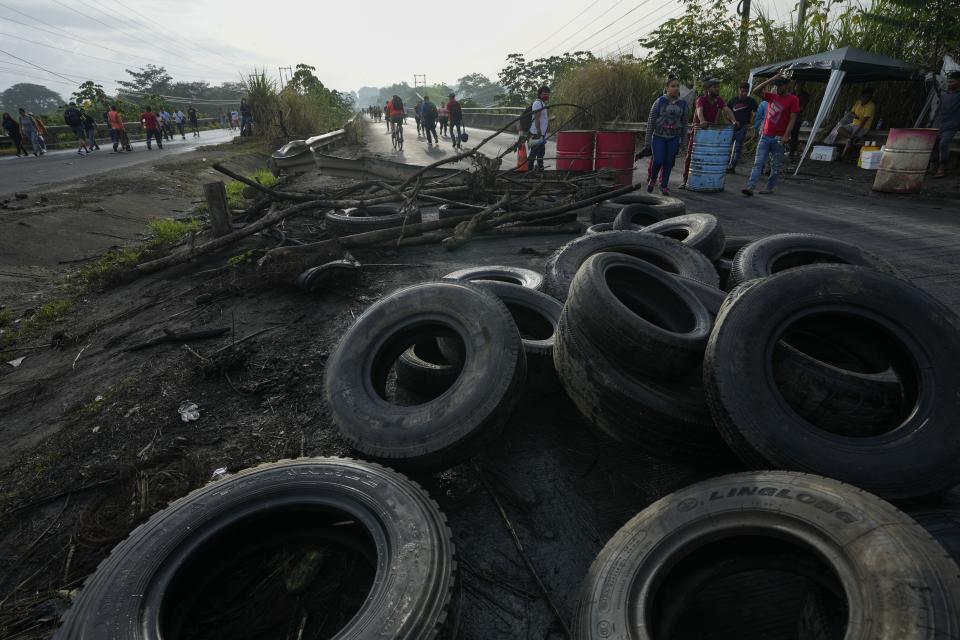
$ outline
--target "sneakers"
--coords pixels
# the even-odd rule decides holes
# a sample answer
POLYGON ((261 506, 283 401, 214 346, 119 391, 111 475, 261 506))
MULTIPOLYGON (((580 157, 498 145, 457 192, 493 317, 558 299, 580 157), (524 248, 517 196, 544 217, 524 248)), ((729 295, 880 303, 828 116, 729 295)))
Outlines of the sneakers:
POLYGON ((661 187, 661 194, 664 196, 669 196, 670 194, 669 189, 666 187, 661 187))
POLYGON ((648 180, 647 184, 646 189, 648 193, 652 193, 655 186, 655 181, 653 180, 648 180))
POLYGON ((746 196, 753 196, 754 192, 752 188, 747 187, 743 189, 742 189, 741 193, 745 195, 746 196))

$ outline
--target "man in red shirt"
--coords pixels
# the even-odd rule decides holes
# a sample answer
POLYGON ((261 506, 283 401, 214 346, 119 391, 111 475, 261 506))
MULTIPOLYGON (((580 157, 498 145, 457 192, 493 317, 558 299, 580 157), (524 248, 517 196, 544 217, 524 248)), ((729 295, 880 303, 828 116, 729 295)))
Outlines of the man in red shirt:
POLYGON ((741 193, 752 197, 756 185, 759 180, 768 156, 771 158, 772 167, 766 188, 759 193, 772 193, 779 176, 784 156, 784 137, 793 128, 801 110, 798 95, 786 93, 790 82, 781 72, 753 88, 769 104, 757 149, 755 163, 747 183, 741 193), (764 91, 765 87, 772 83, 777 91, 773 93, 764 91))
POLYGON ((683 182, 680 188, 685 189, 690 170, 692 151, 696 128, 707 128, 711 125, 715 124, 722 111, 728 123, 735 125, 736 121, 733 112, 719 95, 720 85, 720 79, 712 78, 704 82, 704 94, 698 97, 695 103, 692 132, 688 137, 688 142, 683 175, 683 182))
POLYGON ((146 132, 146 141, 148 150, 152 150, 151 143, 151 139, 155 138, 159 149, 162 149, 162 145, 158 123, 158 118, 152 111, 151 106, 146 106, 144 111, 140 116, 140 120, 143 125, 146 132))

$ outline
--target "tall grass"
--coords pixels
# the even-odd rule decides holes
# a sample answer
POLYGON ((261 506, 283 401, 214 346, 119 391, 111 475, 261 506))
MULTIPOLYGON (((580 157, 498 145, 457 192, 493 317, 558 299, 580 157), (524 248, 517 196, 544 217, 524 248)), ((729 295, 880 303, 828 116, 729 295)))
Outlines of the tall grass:
POLYGON ((321 86, 313 90, 301 92, 291 85, 281 88, 278 83, 266 76, 265 70, 256 71, 243 83, 247 93, 247 98, 254 121, 254 136, 267 140, 271 144, 281 144, 293 139, 303 139, 342 127, 349 115, 342 105, 338 103, 332 93, 321 86))
POLYGON ((657 77, 641 62, 624 58, 612 59, 598 59, 568 71, 557 80, 554 89, 554 101, 560 103, 574 103, 588 108, 577 115, 574 109, 562 107, 555 111, 559 122, 569 121, 567 128, 598 129, 601 123, 610 121, 645 122, 654 99, 662 93, 664 80, 657 77))

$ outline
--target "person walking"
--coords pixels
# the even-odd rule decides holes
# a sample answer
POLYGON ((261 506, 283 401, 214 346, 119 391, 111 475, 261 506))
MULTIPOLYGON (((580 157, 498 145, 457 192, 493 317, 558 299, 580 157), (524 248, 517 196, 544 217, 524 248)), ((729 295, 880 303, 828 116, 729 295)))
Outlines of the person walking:
POLYGON ((947 76, 947 88, 940 96, 940 104, 934 124, 939 131, 938 141, 937 168, 934 174, 934 178, 942 178, 946 176, 946 171, 950 153, 950 145, 960 127, 960 71, 952 71, 947 76))
POLYGON ((662 174, 660 183, 662 195, 669 195, 669 179, 676 155, 686 139, 688 106, 685 100, 680 99, 680 83, 676 77, 670 76, 667 81, 665 95, 661 95, 654 101, 650 111, 646 129, 647 143, 652 156, 647 187, 647 193, 652 192, 656 184, 657 176, 662 174))
POLYGON ((438 107, 430 100, 429 96, 425 95, 421 107, 421 113, 422 127, 427 140, 428 146, 431 146, 431 134, 434 143, 439 144, 436 128, 436 122, 438 115, 438 107))
POLYGON ((707 128, 716 123, 721 111, 731 125, 736 123, 734 115, 723 99, 719 96, 720 80, 716 78, 710 78, 704 82, 704 93, 696 99, 691 135, 688 135, 682 183, 680 189, 686 189, 689 175, 695 134, 698 128, 707 128))
POLYGON ((796 95, 787 93, 787 87, 790 81, 781 73, 777 74, 756 86, 754 92, 760 95, 769 103, 763 126, 762 135, 758 144, 755 161, 751 174, 742 193, 747 196, 752 196, 768 157, 771 157, 772 165, 766 188, 759 193, 772 193, 779 177, 784 154, 783 138, 792 129, 800 112, 799 100, 796 95), (763 89, 772 82, 776 92, 767 92, 763 89))
POLYGON ((532 172, 535 168, 540 171, 544 170, 544 159, 549 123, 547 106, 551 93, 550 87, 542 84, 537 91, 537 96, 531 106, 531 120, 528 159, 528 170, 532 172))
POLYGON ((181 136, 184 141, 185 139, 185 135, 184 130, 186 119, 186 115, 179 109, 177 109, 172 116, 174 121, 176 124, 178 131, 181 136))
POLYGON ((745 82, 740 85, 738 95, 734 97, 727 103, 733 114, 736 121, 734 128, 734 140, 732 154, 727 169, 727 173, 735 173, 735 167, 739 163, 745 141, 753 136, 753 122, 758 105, 755 99, 749 95, 750 84, 745 82))
POLYGON ((230 113, 230 125, 231 131, 239 127, 239 112, 233 109, 230 113))
POLYGON ((455 92, 451 92, 448 97, 448 101, 446 105, 448 113, 450 135, 452 139, 454 148, 459 148, 462 146, 463 124, 462 108, 458 100, 457 102, 455 92))
POLYGON ((84 110, 80 109, 84 130, 87 138, 88 148, 91 151, 100 149, 96 141, 97 124, 94 118, 84 110))
POLYGON ((119 147, 123 147, 125 151, 129 152, 131 150, 121 115, 116 105, 110 105, 110 109, 107 113, 107 122, 110 129, 110 135, 114 153, 118 152, 119 147))
POLYGON ((438 112, 439 132, 441 136, 447 137, 447 133, 449 116, 449 111, 444 103, 442 101, 438 108, 438 112))
POLYGON ((140 114, 140 120, 146 132, 146 141, 148 150, 152 150, 151 139, 155 138, 159 150, 163 148, 160 133, 158 129, 159 125, 157 115, 152 112, 152 108, 148 105, 143 113, 140 114))
POLYGON ((195 108, 191 104, 188 108, 187 115, 189 121, 190 127, 193 133, 193 137, 198 137, 200 136, 198 120, 198 114, 195 108))
POLYGON ((240 106, 240 136, 248 136, 253 132, 247 129, 251 124, 252 116, 251 111, 245 99, 241 99, 240 106))
POLYGON ((89 155, 90 151, 86 145, 87 136, 83 121, 82 113, 74 102, 70 102, 64 112, 64 121, 70 127, 78 142, 78 148, 77 152, 79 156, 89 155))
POLYGON ((27 157, 29 154, 23 144, 23 138, 20 125, 9 113, 5 112, 2 115, 2 126, 13 142, 18 159, 21 155, 27 157))
POLYGON ((805 83, 801 80, 795 80, 792 93, 797 96, 801 111, 797 118, 793 128, 789 131, 789 159, 794 162, 797 158, 797 152, 800 141, 800 131, 803 121, 803 113, 810 99, 810 95, 805 89, 805 83))
POLYGON ((220 129, 226 129, 226 116, 224 110, 220 107, 218 117, 220 129))
POLYGON ((417 132, 418 137, 421 137, 422 133, 421 129, 422 121, 422 110, 424 99, 420 98, 416 103, 414 107, 414 115, 417 132))
POLYGON ((47 131, 44 123, 41 117, 32 112, 28 112, 28 115, 33 118, 37 132, 38 139, 40 146, 40 154, 43 155, 47 152, 47 142, 46 144, 47 131))

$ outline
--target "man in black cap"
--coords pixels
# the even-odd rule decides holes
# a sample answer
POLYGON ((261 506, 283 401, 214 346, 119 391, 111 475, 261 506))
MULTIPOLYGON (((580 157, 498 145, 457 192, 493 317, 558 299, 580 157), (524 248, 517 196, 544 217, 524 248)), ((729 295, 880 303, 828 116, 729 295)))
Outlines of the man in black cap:
POLYGON ((752 197, 768 157, 770 156, 772 167, 767 186, 759 193, 772 193, 779 176, 784 156, 784 139, 788 131, 791 131, 801 110, 797 95, 787 92, 787 88, 791 81, 778 72, 775 76, 757 85, 753 90, 769 103, 762 128, 761 137, 758 143, 755 162, 749 179, 742 193, 752 197), (772 83, 776 92, 767 92, 763 90, 772 83))
POLYGON ((680 188, 686 188, 687 181, 690 171, 691 155, 697 128, 705 128, 716 123, 720 113, 722 112, 730 124, 735 124, 736 120, 733 113, 724 100, 719 96, 720 80, 716 78, 710 78, 704 82, 704 94, 698 97, 695 103, 695 111, 693 119, 693 132, 689 135, 683 175, 683 182, 680 188))

